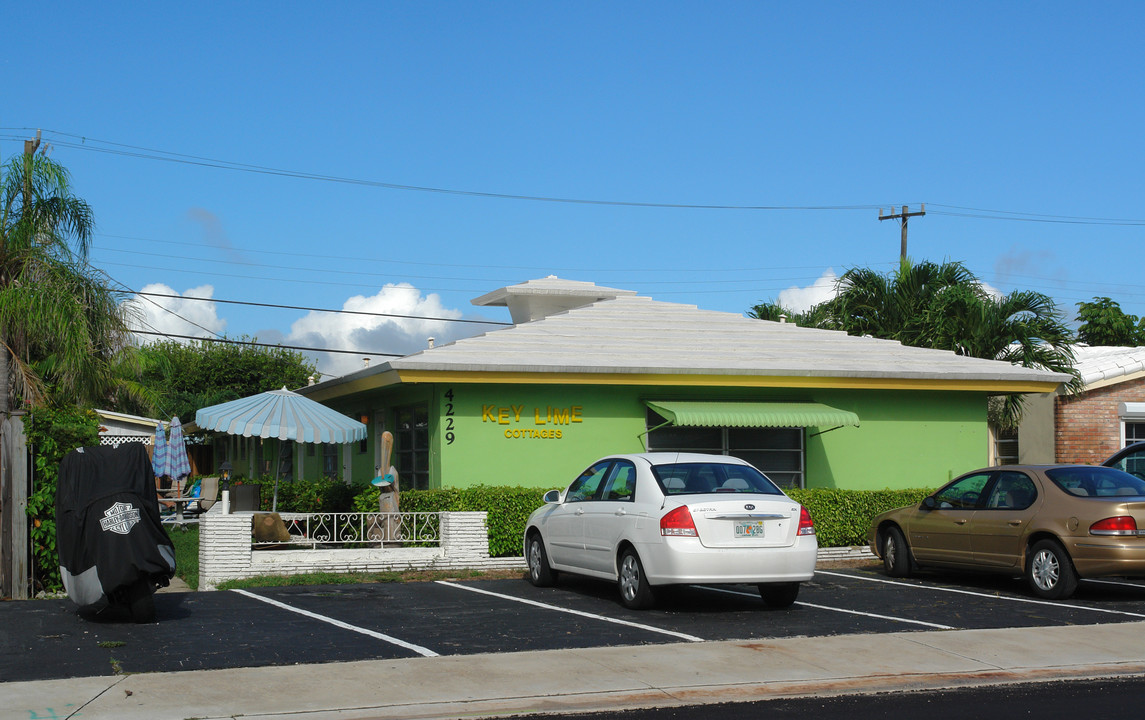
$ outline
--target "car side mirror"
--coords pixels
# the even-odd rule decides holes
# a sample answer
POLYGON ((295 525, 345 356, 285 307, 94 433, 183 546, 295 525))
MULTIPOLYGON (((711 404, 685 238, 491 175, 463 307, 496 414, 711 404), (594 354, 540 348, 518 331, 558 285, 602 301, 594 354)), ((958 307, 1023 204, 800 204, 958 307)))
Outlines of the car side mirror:
POLYGON ((544 494, 543 499, 544 503, 549 504, 560 504, 560 490, 550 490, 544 494))
POLYGON ((937 502, 933 496, 928 496, 922 501, 921 508, 928 511, 933 510, 937 507, 937 502))

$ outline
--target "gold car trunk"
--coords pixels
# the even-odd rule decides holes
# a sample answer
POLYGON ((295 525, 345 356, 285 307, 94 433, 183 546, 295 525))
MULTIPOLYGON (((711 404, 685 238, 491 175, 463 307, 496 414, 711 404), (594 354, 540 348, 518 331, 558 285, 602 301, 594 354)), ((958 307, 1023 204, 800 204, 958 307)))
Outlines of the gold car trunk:
POLYGON ((800 517, 800 506, 789 499, 777 499, 773 496, 737 494, 734 498, 713 501, 710 497, 688 505, 701 543, 704 547, 717 548, 787 547, 794 544, 800 517))

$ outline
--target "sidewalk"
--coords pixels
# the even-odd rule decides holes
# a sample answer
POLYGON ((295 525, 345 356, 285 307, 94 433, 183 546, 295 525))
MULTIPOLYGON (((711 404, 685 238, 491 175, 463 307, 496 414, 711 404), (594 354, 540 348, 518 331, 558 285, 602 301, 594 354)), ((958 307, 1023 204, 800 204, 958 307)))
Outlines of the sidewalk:
POLYGON ((357 720, 481 717, 533 712, 612 711, 634 708, 950 687, 1145 674, 1145 622, 1100 625, 901 633, 621 647, 150 674, 0 684, 6 708, 21 716, 129 720, 242 717, 281 720, 357 720))

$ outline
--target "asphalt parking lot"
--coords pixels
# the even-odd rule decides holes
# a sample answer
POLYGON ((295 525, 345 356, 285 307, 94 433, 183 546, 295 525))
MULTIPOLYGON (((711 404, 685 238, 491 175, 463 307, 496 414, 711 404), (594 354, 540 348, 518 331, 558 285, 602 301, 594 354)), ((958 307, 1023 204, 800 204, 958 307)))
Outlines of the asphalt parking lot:
POLYGON ((656 608, 642 612, 627 611, 618 602, 614 585, 564 576, 556 588, 537 589, 520 578, 384 584, 262 588, 240 591, 158 594, 155 601, 159 622, 143 626, 113 619, 98 622, 82 619, 67 599, 0 603, 0 682, 137 673, 475 654, 536 650, 929 630, 1084 625, 1145 620, 1145 581, 1084 581, 1073 599, 1059 603, 1031 598, 1020 579, 930 573, 907 579, 889 579, 876 567, 855 568, 823 568, 803 587, 795 607, 779 610, 765 608, 752 586, 682 587, 663 594, 656 608))

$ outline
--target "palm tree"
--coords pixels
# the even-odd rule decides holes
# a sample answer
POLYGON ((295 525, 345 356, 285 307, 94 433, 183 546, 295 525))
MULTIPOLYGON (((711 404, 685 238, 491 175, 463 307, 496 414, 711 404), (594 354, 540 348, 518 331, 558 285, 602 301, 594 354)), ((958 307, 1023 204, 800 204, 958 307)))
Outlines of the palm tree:
POLYGON ((130 335, 126 314, 131 310, 86 263, 94 224, 92 211, 86 202, 71 195, 69 171, 41 154, 27 153, 11 158, 2 169, 0 179, 0 384, 0 418, 19 406, 51 401, 52 395, 77 404, 96 402, 109 395, 114 383, 113 364, 128 351, 130 335))
MULTIPOLYGON (((1073 366, 1073 336, 1051 298, 1036 292, 1023 291, 1000 297, 989 294, 975 275, 959 262, 914 264, 905 258, 895 272, 885 275, 866 268, 849 269, 837 280, 837 296, 801 314, 786 312, 793 321, 802 326, 845 330, 850 334, 897 340, 905 345, 950 350, 966 356, 1007 361, 1018 365, 1071 374, 1074 378, 1066 387, 1076 391, 1080 382, 1073 366)), ((1015 428, 1021 417, 1022 396, 1005 396, 990 403, 990 421, 995 427, 1015 428)), ((761 319, 775 319, 783 309, 769 302, 754 306, 747 315, 761 319)))

